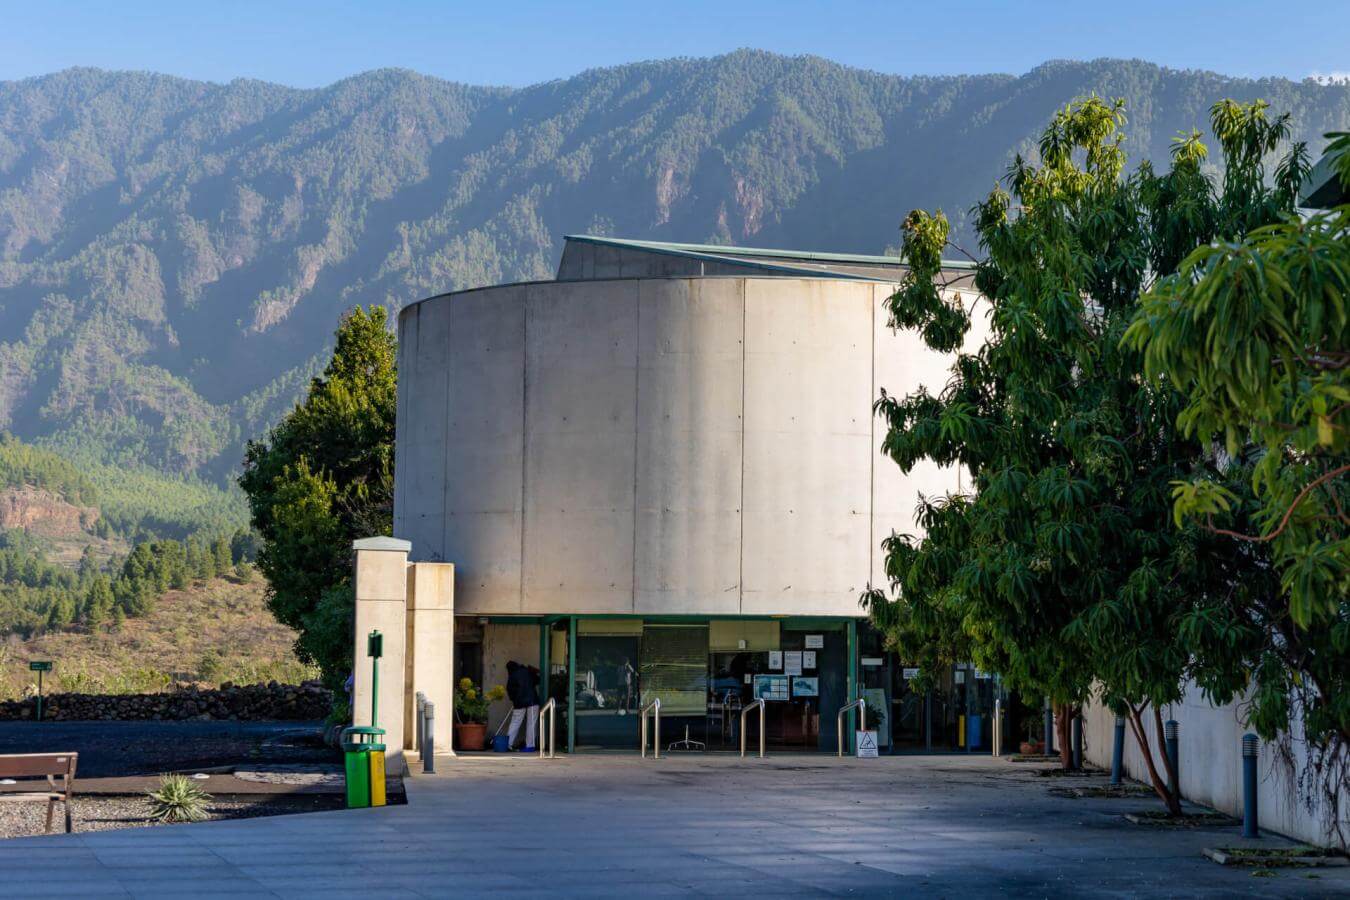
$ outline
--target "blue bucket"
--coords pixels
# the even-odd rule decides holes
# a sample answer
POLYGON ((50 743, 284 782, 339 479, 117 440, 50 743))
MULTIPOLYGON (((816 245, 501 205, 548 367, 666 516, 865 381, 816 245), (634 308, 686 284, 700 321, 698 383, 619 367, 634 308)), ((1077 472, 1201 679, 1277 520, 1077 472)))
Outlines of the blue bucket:
POLYGON ((505 753, 509 752, 509 736, 505 735, 494 735, 492 742, 492 748, 494 752, 501 753, 505 753))

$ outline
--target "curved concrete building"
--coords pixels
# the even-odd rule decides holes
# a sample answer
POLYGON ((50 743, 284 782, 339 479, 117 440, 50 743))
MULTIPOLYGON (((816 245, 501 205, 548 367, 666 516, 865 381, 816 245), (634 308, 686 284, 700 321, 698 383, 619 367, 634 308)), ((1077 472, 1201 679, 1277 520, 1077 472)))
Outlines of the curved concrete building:
MULTIPOLYGON (((903 272, 895 259, 569 238, 556 281, 506 285, 442 295, 406 307, 400 314, 395 535, 412 543, 412 559, 454 563, 454 602, 460 653, 480 658, 459 671, 495 682, 506 657, 525 658, 558 675, 559 655, 567 655, 572 691, 595 692, 595 711, 629 709, 659 681, 659 642, 676 639, 659 627, 699 628, 709 665, 698 708, 716 704, 717 652, 810 652, 814 672, 774 654, 734 678, 748 693, 758 675, 800 676, 802 696, 818 689, 820 709, 852 693, 857 672, 859 596, 869 582, 884 583, 880 542, 890 531, 913 531, 917 496, 957 489, 958 473, 928 467, 905 476, 879 452, 885 428, 871 413, 881 390, 902 394, 924 385, 936 392, 947 379, 949 361, 927 349, 916 335, 890 331, 884 304, 903 272), (634 639, 631 655, 611 641, 603 663, 584 669, 586 636, 634 639), (632 665, 620 689, 601 672, 632 665), (824 673, 827 657, 840 671, 824 673)), ((813 720, 800 728, 807 744, 825 741, 833 726, 813 720)), ((763 690, 790 690, 776 679, 763 690)))

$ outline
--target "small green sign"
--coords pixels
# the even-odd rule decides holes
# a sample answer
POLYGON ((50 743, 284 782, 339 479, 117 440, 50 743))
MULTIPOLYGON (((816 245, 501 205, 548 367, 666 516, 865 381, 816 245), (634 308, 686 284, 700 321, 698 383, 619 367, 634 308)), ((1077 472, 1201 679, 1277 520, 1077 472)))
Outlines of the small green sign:
POLYGON ((42 672, 52 671, 53 663, 50 661, 30 661, 29 668, 31 671, 42 672))
POLYGON ((383 637, 378 630, 370 632, 368 639, 368 657, 378 658, 382 657, 383 637))

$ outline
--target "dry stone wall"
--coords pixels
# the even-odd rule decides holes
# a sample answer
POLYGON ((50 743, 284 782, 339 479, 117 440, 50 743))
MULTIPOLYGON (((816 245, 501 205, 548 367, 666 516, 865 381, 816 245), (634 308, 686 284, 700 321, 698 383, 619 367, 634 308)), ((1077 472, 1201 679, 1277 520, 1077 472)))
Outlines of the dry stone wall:
MULTIPOLYGON (((47 695, 44 699, 43 718, 53 720, 314 720, 326 718, 331 708, 332 693, 315 680, 297 685, 284 685, 274 681, 265 684, 237 685, 227 683, 216 689, 185 687, 172 692, 130 695, 107 695, 68 693, 47 695)), ((36 715, 36 698, 0 702, 0 720, 33 720, 36 715)))

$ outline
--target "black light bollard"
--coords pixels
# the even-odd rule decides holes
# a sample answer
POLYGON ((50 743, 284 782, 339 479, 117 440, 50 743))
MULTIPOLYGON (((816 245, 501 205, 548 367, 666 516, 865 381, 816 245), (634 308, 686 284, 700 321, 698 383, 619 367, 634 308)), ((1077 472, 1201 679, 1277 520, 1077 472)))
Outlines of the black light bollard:
POLYGON ((1168 720, 1164 725, 1165 747, 1169 762, 1172 775, 1172 780, 1168 787, 1174 797, 1180 797, 1179 786, 1180 779, 1179 768, 1179 723, 1175 720, 1168 720))
POLYGON ((1083 764, 1083 721, 1080 713, 1073 718, 1071 724, 1071 737, 1072 769, 1081 771, 1083 764))
POLYGON ((1249 732, 1242 737, 1243 773, 1243 838, 1259 838, 1257 780, 1258 736, 1249 732))
POLYGON ((1054 737, 1054 720, 1053 711, 1049 697, 1045 697, 1043 719, 1044 729, 1044 754, 1049 755, 1053 753, 1054 737))
POLYGON ((1122 783, 1123 765, 1123 755, 1126 723, 1123 716, 1115 716, 1115 722, 1111 776, 1110 785, 1119 787, 1122 783))
POLYGON ((428 700, 424 705, 424 712, 425 720, 423 726, 423 748, 422 757, 424 774, 435 774, 434 757, 434 703, 428 700))

